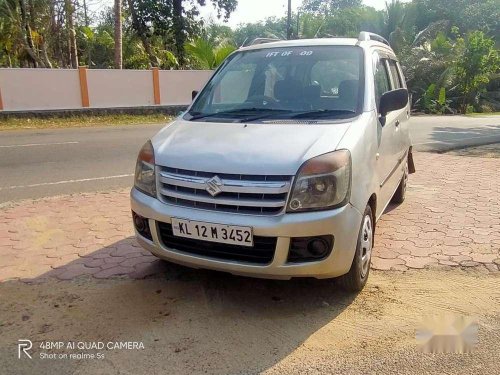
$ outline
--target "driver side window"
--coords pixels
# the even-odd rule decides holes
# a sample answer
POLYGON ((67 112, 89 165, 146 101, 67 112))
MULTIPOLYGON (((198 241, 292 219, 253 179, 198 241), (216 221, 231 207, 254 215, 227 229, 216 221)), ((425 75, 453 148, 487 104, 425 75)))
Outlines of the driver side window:
POLYGON ((255 73, 256 65, 254 64, 248 64, 247 69, 230 71, 225 75, 215 88, 213 96, 212 103, 216 105, 233 104, 237 104, 244 103, 248 96, 252 81, 255 73))

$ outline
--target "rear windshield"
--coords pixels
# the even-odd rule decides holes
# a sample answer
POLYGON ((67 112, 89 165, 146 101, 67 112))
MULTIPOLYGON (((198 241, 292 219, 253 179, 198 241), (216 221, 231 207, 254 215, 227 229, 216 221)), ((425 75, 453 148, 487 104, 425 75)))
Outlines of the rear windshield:
POLYGON ((355 46, 316 46, 312 47, 289 47, 244 51, 233 54, 223 65, 206 86, 191 107, 185 118, 190 119, 208 118, 212 120, 247 118, 251 113, 257 118, 288 118, 298 115, 302 118, 333 117, 352 117, 359 113, 362 107, 363 68, 362 59, 362 49, 355 46))

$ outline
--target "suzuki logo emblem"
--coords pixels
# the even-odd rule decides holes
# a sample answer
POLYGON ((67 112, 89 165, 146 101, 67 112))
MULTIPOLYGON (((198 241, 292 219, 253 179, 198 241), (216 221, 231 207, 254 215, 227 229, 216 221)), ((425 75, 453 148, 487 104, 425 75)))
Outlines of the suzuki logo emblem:
POLYGON ((205 182, 206 186, 207 184, 206 191, 214 197, 220 193, 222 192, 221 186, 223 186, 223 182, 222 181, 218 176, 214 176, 205 182))

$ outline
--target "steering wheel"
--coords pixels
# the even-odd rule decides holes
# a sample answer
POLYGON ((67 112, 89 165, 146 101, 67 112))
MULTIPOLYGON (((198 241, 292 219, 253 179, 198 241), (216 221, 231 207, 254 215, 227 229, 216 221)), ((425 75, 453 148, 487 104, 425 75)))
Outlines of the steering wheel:
POLYGON ((246 101, 246 102, 251 103, 260 104, 264 106, 264 107, 275 108, 280 108, 282 107, 280 102, 274 98, 266 95, 256 95, 249 97, 246 101))

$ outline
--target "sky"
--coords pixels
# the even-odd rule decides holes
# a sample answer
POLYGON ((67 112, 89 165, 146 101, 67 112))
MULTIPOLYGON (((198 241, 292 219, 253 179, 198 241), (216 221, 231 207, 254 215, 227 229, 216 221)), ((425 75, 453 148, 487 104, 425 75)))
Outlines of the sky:
MULTIPOLYGON (((286 15, 287 9, 287 0, 238 0, 238 6, 235 12, 231 14, 229 21, 225 24, 229 26, 234 27, 241 23, 250 23, 265 19, 265 18, 274 16, 278 17, 286 15)), ((87 0, 90 8, 94 11, 98 11, 106 6, 113 6, 113 0, 87 0)), ((203 18, 208 19, 211 17, 215 20, 217 20, 216 15, 209 0, 206 1, 208 5, 201 9, 201 14, 203 18)), ((384 9, 386 0, 364 0, 363 4, 379 9, 384 9)), ((292 0, 292 7, 294 11, 301 5, 302 0, 292 0)), ((216 21, 220 23, 221 21, 216 21)))

